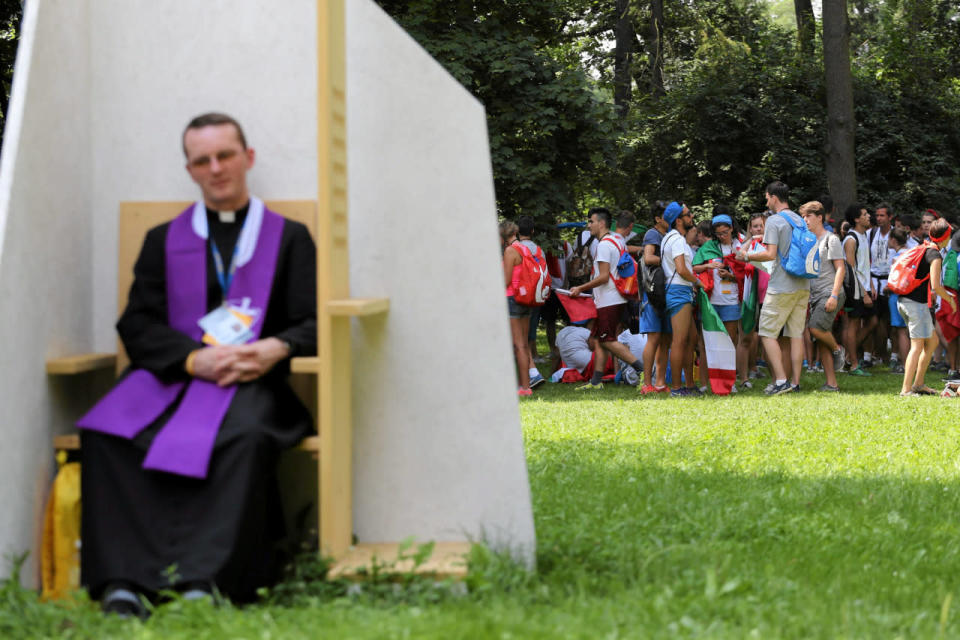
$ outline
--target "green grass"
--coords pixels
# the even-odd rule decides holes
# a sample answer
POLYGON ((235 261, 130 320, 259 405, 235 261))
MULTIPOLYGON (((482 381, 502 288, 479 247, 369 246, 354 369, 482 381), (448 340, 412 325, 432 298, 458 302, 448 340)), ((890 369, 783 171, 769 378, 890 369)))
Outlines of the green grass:
MULTIPOLYGON (((268 604, 236 609, 177 602, 160 608, 146 624, 102 618, 86 601, 70 607, 37 603, 35 595, 8 581, 0 590, 0 637, 149 638, 661 638, 919 638, 960 637, 960 443, 954 420, 960 401, 897 397, 900 377, 881 373, 869 379, 839 375, 842 394, 814 393, 824 376, 804 375, 802 394, 767 398, 758 389, 731 397, 695 399, 639 398, 635 389, 615 386, 585 397, 566 385, 548 385, 520 403, 538 538, 537 571, 531 574, 492 555, 477 552, 468 595, 416 581, 399 588, 377 583, 358 593, 346 593, 341 586, 298 581, 268 604)), ((928 381, 936 388, 940 377, 931 374, 928 381)))

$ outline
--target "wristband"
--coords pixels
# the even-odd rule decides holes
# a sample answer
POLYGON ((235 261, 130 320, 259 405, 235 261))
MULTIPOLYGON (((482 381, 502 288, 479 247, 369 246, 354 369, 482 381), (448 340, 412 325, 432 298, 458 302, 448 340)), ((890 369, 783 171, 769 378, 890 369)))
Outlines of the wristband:
POLYGON ((199 349, 191 352, 187 356, 184 364, 184 368, 191 377, 195 376, 194 366, 194 362, 199 352, 199 349))
POLYGON ((831 294, 829 297, 836 300, 838 299, 838 296, 836 295, 831 294))

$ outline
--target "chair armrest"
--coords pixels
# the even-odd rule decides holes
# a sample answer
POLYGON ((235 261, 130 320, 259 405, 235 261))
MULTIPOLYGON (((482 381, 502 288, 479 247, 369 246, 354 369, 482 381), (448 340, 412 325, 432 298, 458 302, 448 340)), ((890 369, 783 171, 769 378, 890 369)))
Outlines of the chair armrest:
POLYGON ((91 353, 87 354, 80 354, 51 359, 46 361, 46 372, 51 375, 71 375, 106 369, 113 369, 116 365, 117 355, 113 353, 91 353))

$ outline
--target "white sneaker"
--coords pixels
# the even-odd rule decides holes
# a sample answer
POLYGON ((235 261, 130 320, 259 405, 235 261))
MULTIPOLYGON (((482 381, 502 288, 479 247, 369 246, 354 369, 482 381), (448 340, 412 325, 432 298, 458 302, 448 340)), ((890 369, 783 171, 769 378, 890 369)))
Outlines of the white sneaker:
POLYGON ((639 377, 635 369, 631 366, 627 365, 622 369, 623 378, 626 383, 631 386, 636 386, 639 382, 639 377))

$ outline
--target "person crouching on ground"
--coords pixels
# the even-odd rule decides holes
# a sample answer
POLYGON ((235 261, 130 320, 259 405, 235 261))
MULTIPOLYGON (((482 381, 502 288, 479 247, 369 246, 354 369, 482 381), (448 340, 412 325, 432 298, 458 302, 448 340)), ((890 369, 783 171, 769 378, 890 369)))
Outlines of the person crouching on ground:
POLYGON ((936 391, 927 386, 924 381, 926 372, 939 341, 933 326, 933 317, 928 307, 929 298, 934 292, 955 311, 957 302, 954 296, 942 286, 941 275, 942 258, 939 251, 949 244, 951 234, 948 222, 941 217, 930 224, 930 243, 916 271, 916 280, 922 280, 929 276, 929 286, 922 284, 909 293, 900 295, 897 304, 899 312, 906 322, 910 340, 910 347, 905 364, 905 370, 900 396, 921 395, 936 395, 936 391))

